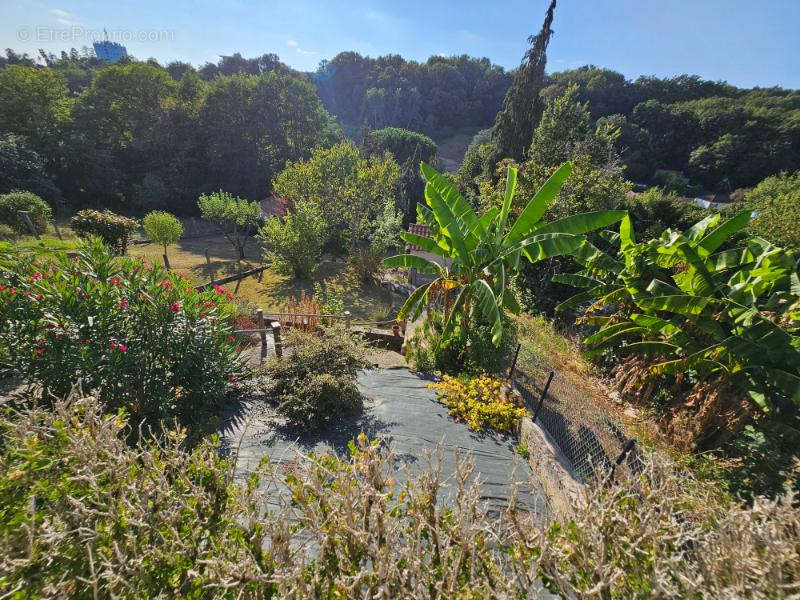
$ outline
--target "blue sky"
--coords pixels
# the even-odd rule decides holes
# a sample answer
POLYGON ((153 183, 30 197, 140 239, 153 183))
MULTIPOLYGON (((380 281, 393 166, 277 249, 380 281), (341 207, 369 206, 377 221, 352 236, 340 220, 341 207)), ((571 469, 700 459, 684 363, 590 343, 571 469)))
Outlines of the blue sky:
MULTIPOLYGON (((465 0, 449 2, 412 0, 390 2, 298 0, 238 0, 226 3, 208 0, 140 0, 136 2, 73 0, 14 2, 7 0, 0 7, 0 46, 35 53, 38 47, 54 52, 74 46, 90 45, 92 36, 102 36, 103 27, 123 42, 136 58, 156 57, 162 64, 178 58, 197 65, 237 51, 248 57, 272 51, 296 69, 313 70, 321 59, 330 58, 344 49, 374 56, 396 52, 409 59, 424 60, 432 54, 485 56, 509 69, 517 66, 526 48, 528 35, 540 27, 548 0, 465 0)), ((556 33, 550 45, 548 71, 560 70, 590 63, 615 69, 632 78, 642 74, 664 76, 689 73, 742 86, 773 86, 800 88, 800 0, 560 0, 553 27, 556 33)))

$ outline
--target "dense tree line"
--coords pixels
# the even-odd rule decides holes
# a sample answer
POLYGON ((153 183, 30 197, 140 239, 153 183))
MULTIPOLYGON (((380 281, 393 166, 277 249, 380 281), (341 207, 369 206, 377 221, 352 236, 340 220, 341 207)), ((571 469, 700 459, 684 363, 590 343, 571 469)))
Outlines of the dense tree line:
MULTIPOLYGON (((485 59, 436 56, 421 64, 395 55, 372 58, 343 51, 310 75, 293 71, 273 53, 247 59, 236 53, 196 68, 179 60, 162 66, 154 60, 138 61, 129 57, 112 66, 97 60, 89 49, 72 49, 57 55, 41 51, 37 58, 7 50, 0 63, 0 193, 19 188, 34 191, 58 207, 63 198, 69 206, 109 207, 134 213, 165 206, 177 212, 192 211, 198 194, 219 189, 256 200, 269 194, 274 177, 288 162, 308 158, 314 146, 328 146, 341 137, 340 129, 372 150, 369 132, 390 126, 437 135, 448 129, 490 127, 474 145, 461 169, 472 172, 465 180, 468 186, 479 172, 487 177, 501 159, 531 160, 533 133, 545 104, 575 88, 575 99, 584 106, 591 120, 584 128, 607 132, 628 180, 645 183, 659 182, 664 170, 680 171, 701 188, 726 191, 753 186, 768 176, 797 170, 800 160, 800 92, 778 88, 744 89, 687 75, 666 79, 645 76, 632 81, 613 71, 592 66, 543 75, 550 29, 547 19, 520 68, 511 73, 485 59), (527 73, 529 85, 520 87, 514 110, 506 97, 514 75, 527 73), (506 127, 521 106, 531 108, 530 127, 506 127)), ((409 195, 420 190, 416 168, 404 169, 409 195)), ((399 156, 400 164, 418 162, 418 158, 399 156)), ((431 155, 425 143, 420 146, 425 160, 431 155)))
POLYGON ((424 63, 406 60, 398 55, 389 55, 376 58, 365 57, 355 52, 342 52, 329 61, 323 61, 314 76, 320 96, 327 110, 337 116, 342 124, 357 132, 362 128, 375 129, 391 126, 423 132, 430 135, 449 128, 484 127, 492 123, 511 82, 511 74, 486 58, 473 58, 466 55, 449 57, 433 56, 424 63))
POLYGON ((726 83, 704 80, 697 76, 683 75, 671 78, 640 77, 630 82, 620 73, 592 66, 551 74, 542 95, 552 98, 561 95, 572 85, 577 86, 579 100, 586 103, 594 119, 617 128, 621 132, 616 146, 628 168, 627 177, 647 183, 658 168, 681 171, 708 190, 723 191, 753 186, 766 177, 784 171, 794 171, 800 164, 800 92, 778 88, 741 89, 726 83))
POLYGON ((267 60, 241 61, 241 70, 226 67, 230 61, 222 59, 212 80, 205 82, 193 68, 186 68, 178 80, 154 61, 144 62, 125 60, 113 65, 97 65, 95 59, 67 54, 61 58, 46 56, 48 66, 30 66, 19 60, 0 69, 0 160, 5 168, 0 175, 0 192, 21 188, 35 190, 53 204, 64 198, 71 207, 108 207, 126 212, 142 212, 159 207, 182 213, 193 211, 198 194, 220 188, 249 199, 261 199, 270 192, 272 180, 288 161, 306 158, 315 146, 332 144, 341 135, 333 119, 324 109, 308 76, 282 68, 265 69, 273 65, 267 60), (77 85, 81 69, 89 83, 77 85), (260 70, 251 73, 246 67, 255 64, 260 70))

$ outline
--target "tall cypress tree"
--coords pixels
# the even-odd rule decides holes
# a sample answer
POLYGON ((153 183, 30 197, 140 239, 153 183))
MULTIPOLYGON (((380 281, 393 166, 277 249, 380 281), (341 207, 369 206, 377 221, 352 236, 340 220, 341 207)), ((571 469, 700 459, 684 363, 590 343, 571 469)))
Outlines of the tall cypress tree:
POLYGON ((523 58, 522 63, 516 74, 512 85, 505 96, 503 108, 497 115, 493 132, 493 139, 498 147, 501 157, 509 157, 522 161, 527 155, 532 139, 533 132, 541 117, 544 107, 544 102, 540 95, 544 81, 546 62, 546 50, 553 32, 551 26, 556 5, 556 0, 551 0, 542 28, 538 34, 527 39, 531 45, 523 58))

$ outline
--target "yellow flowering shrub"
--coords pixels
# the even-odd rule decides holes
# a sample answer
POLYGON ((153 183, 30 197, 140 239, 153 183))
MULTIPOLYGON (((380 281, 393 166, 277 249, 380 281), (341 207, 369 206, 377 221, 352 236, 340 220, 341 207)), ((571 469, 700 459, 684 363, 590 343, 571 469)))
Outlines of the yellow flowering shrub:
POLYGON ((521 400, 510 392, 499 379, 486 375, 482 375, 472 378, 461 378, 444 375, 442 381, 427 385, 436 391, 441 402, 450 409, 450 415, 465 422, 472 428, 479 431, 486 429, 511 432, 516 428, 527 412, 521 400))

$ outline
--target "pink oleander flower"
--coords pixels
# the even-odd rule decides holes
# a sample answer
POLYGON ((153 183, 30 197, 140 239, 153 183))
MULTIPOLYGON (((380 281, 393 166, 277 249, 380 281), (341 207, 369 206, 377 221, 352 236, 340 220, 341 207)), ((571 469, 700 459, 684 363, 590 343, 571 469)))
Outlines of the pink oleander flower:
POLYGON ((170 310, 176 313, 180 311, 180 304, 178 301, 174 301, 170 306, 170 310))
POLYGON ((118 346, 118 350, 121 352, 126 352, 127 348, 127 346, 123 344, 119 344, 118 346))
POLYGON ((119 279, 115 277, 111 277, 109 280, 109 282, 113 284, 115 287, 119 287, 121 284, 121 283, 119 279))
POLYGON ((120 301, 119 308, 119 309, 124 311, 127 307, 128 306, 128 302, 127 299, 123 299, 120 301))

